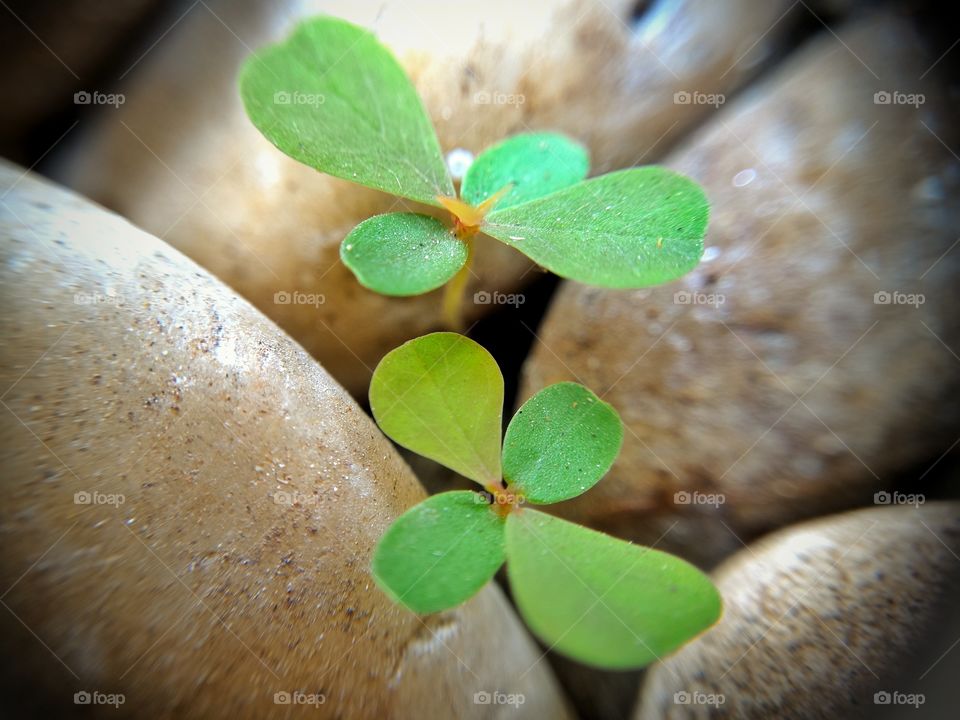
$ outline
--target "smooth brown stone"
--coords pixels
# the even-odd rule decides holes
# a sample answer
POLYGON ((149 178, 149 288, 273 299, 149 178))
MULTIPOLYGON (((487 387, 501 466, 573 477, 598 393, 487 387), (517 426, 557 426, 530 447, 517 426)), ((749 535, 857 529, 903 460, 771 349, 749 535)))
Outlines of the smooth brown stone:
POLYGON ((960 383, 960 320, 954 310, 960 300, 960 252, 955 247, 960 219, 960 162, 945 145, 960 148, 948 101, 935 72, 916 80, 933 62, 906 21, 882 14, 840 30, 840 40, 825 32, 690 139, 667 163, 703 183, 713 208, 701 266, 677 283, 638 292, 607 291, 565 282, 558 291, 526 367, 524 397, 556 381, 579 380, 617 408, 627 427, 622 453, 608 477, 586 495, 556 508, 563 516, 645 543, 655 543, 709 566, 758 533, 803 518, 855 506, 917 466, 914 480, 957 439, 960 415, 953 398, 960 383), (919 110, 909 105, 874 104, 874 93, 883 90, 927 95, 919 110), (875 292, 924 293, 923 305, 875 304, 875 292), (722 494, 725 504, 680 504, 676 493, 722 494), (716 304, 683 304, 695 294, 716 304))
POLYGON ((881 710, 894 709, 912 717, 916 707, 899 703, 895 709, 875 703, 875 693, 924 694, 924 703, 933 687, 916 680, 943 659, 942 649, 921 659, 918 652, 932 632, 937 632, 948 603, 954 603, 960 580, 960 502, 865 509, 789 527, 747 547, 719 567, 713 575, 726 605, 719 624, 648 671, 635 720, 708 717, 744 720, 878 717, 881 710), (713 706, 701 702, 709 695, 725 700, 713 706))
POLYGON ((316 718, 488 717, 489 706, 474 703, 475 692, 523 693, 524 705, 498 707, 529 718, 567 717, 563 699, 538 650, 495 584, 455 610, 420 618, 392 603, 374 584, 368 569, 373 546, 394 517, 425 496, 419 484, 376 426, 311 357, 245 301, 184 256, 126 221, 15 166, 0 163, 0 270, 3 404, 0 437, 3 496, 0 519, 2 609, 3 706, 19 703, 29 716, 63 717, 76 711, 118 715, 111 706, 73 706, 73 693, 82 690, 125 694, 121 717, 265 718, 292 710, 274 704, 275 692, 324 693, 323 705, 296 709, 316 718), (95 491, 111 502, 81 502, 95 491))

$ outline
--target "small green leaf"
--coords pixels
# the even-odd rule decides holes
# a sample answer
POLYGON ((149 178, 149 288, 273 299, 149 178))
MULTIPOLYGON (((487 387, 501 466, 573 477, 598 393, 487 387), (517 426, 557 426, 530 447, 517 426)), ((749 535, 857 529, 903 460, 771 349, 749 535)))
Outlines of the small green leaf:
POLYGON ((515 601, 529 626, 548 646, 580 662, 607 669, 639 668, 665 656, 710 626, 720 617, 722 601, 710 579, 690 564, 674 556, 628 543, 528 508, 507 517, 506 548, 508 574, 515 601))
POLYGON ((612 406, 602 401, 588 389, 577 383, 565 382, 549 386, 530 398, 513 417, 506 432, 503 449, 503 470, 505 479, 533 503, 554 503, 580 495, 599 481, 607 472, 619 453, 623 435, 622 425, 618 415, 612 406))
POLYGON ((392 213, 371 217, 354 228, 341 244, 340 253, 342 261, 352 270, 362 285, 382 294, 397 296, 417 295, 441 287, 467 262, 468 247, 437 219, 425 215, 409 213, 392 213))
POLYGON ((462 335, 444 332, 430 334, 407 342, 389 353, 383 358, 373 374, 369 394, 373 415, 383 431, 400 445, 436 461, 485 486, 496 484, 501 480, 500 459, 503 379, 495 360, 483 347, 462 335))
POLYGON ((589 166, 588 154, 583 146, 562 135, 551 133, 529 133, 514 136, 489 148, 479 155, 467 171, 462 183, 461 198, 475 207, 508 184, 513 187, 494 206, 499 209, 527 202, 580 182, 586 177, 589 166))
POLYGON ((478 493, 467 491, 455 491, 435 495, 413 507, 397 518, 380 540, 376 548, 372 563, 373 576, 378 585, 395 601, 418 613, 425 614, 450 608, 468 599, 489 581, 504 561, 504 521, 478 493))
POLYGON ((544 267, 563 277, 594 285, 615 288, 636 288, 659 284, 676 279, 695 267, 701 257, 708 215, 708 204, 702 189, 688 178, 658 167, 645 167, 606 174, 525 204, 491 211, 482 225, 482 231, 514 247, 544 267))
POLYGON ((246 112, 254 124, 276 147, 293 158, 330 175, 432 205, 438 205, 436 195, 452 196, 454 192, 432 124, 411 82, 391 53, 369 31, 332 17, 320 17, 300 23, 285 42, 263 48, 247 60, 240 74, 240 89, 246 112))

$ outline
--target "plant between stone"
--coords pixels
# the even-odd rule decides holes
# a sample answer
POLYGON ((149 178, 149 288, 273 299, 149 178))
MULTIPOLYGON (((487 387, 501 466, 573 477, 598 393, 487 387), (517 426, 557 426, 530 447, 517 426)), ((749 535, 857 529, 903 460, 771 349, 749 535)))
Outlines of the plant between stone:
POLYGON ((597 483, 613 464, 622 443, 622 424, 615 410, 581 385, 567 381, 546 387, 527 401, 511 420, 500 448, 503 378, 492 356, 475 342, 455 333, 435 333, 408 342, 386 355, 374 372, 370 390, 370 404, 377 423, 391 439, 481 484, 485 492, 455 491, 436 494, 405 512, 388 528, 375 549, 371 570, 378 585, 395 601, 418 613, 433 613, 463 603, 489 581, 504 562, 517 606, 531 629, 550 647, 581 662, 606 669, 639 668, 671 652, 718 620, 721 610, 720 596, 708 577, 678 557, 628 543, 532 509, 530 505, 550 504, 578 496, 597 483))
POLYGON ((467 170, 457 196, 434 130, 416 90, 393 55, 368 31, 333 17, 319 17, 300 24, 285 42, 262 49, 247 60, 240 75, 240 91, 248 115, 257 128, 282 152, 320 171, 449 212, 449 226, 430 215, 406 212, 390 213, 369 218, 350 232, 341 245, 341 258, 364 286, 386 295, 409 296, 434 290, 451 281, 445 301, 446 320, 456 326, 476 237, 481 234, 501 240, 562 277, 611 288, 643 288, 676 279, 694 267, 702 255, 709 206, 701 188, 690 179, 656 166, 623 170, 584 181, 589 167, 586 149, 566 137, 549 132, 516 135, 482 152, 467 170))

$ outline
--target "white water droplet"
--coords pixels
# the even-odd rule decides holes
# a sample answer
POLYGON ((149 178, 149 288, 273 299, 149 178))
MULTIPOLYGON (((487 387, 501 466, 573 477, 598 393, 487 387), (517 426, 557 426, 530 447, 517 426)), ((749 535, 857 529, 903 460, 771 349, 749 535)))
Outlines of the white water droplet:
POLYGON ((735 187, 744 187, 752 182, 756 178, 757 174, 755 170, 751 168, 749 168, 739 172, 733 177, 732 182, 735 187))
POLYGON ((472 152, 463 148, 456 148, 448 153, 446 157, 446 163, 449 171, 453 179, 458 181, 463 179, 467 171, 474 161, 474 156, 472 152))

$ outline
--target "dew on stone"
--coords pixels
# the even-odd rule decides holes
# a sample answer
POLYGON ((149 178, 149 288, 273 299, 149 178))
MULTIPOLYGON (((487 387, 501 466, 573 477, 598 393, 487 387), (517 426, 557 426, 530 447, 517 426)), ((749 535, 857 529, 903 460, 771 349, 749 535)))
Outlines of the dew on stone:
POLYGON ((755 179, 757 174, 755 170, 750 167, 739 172, 733 177, 732 182, 735 187, 744 187, 749 184, 755 179))
POLYGON ((721 249, 715 246, 711 246, 706 248, 705 247, 701 260, 703 262, 709 262, 716 259, 721 255, 721 249))

